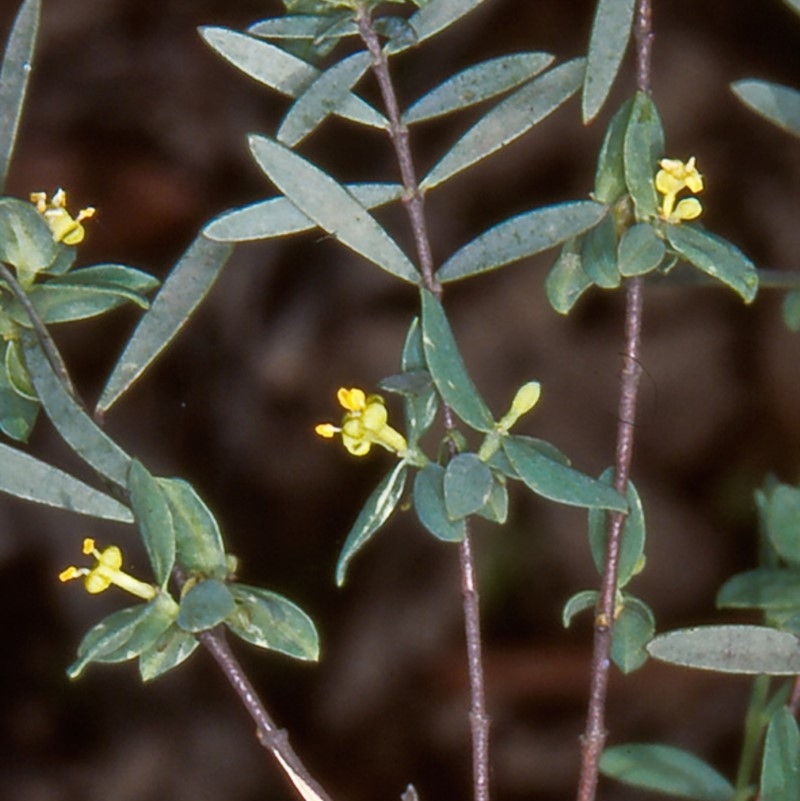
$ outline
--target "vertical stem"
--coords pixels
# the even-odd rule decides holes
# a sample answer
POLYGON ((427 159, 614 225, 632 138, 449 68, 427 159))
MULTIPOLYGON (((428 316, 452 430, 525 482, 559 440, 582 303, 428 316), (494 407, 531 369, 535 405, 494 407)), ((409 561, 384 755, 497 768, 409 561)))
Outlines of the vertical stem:
MULTIPOLYGON (((605 714, 611 660, 610 656, 617 589, 616 588, 621 536, 626 515, 622 513, 611 513, 610 518, 606 558, 601 583, 600 600, 596 612, 589 698, 586 728, 582 740, 581 770, 577 795, 578 801, 595 801, 600 758, 606 741, 605 714)), ((622 494, 626 494, 630 473, 634 442, 636 411, 641 370, 639 358, 643 309, 642 280, 637 277, 627 283, 625 327, 625 343, 619 402, 614 488, 622 494)), ((637 49, 637 89, 649 93, 652 40, 652 15, 651 0, 638 0, 635 33, 637 49)))
MULTIPOLYGON (((372 57, 373 67, 390 124, 389 133, 396 155, 404 188, 403 202, 408 215, 414 239, 424 287, 440 298, 443 291, 435 275, 433 259, 424 211, 424 197, 417 181, 409 140, 408 128, 402 121, 386 57, 372 23, 370 12, 363 4, 358 4, 357 19, 360 35, 372 57)), ((464 620, 470 692, 470 724, 472 741, 473 787, 474 801, 489 801, 489 717, 486 713, 479 599, 470 527, 467 519, 464 538, 459 550, 464 620)), ((450 431, 456 427, 452 410, 444 405, 445 428, 450 431)))

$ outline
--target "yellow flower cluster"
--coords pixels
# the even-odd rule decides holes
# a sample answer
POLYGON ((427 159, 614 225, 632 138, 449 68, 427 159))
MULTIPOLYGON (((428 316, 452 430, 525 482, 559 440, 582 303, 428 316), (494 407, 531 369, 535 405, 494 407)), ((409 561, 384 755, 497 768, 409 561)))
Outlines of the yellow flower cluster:
POLYGON ((157 592, 156 587, 141 581, 131 576, 120 569, 123 561, 120 549, 116 546, 110 546, 101 552, 97 550, 93 539, 85 538, 83 542, 83 554, 95 557, 96 563, 93 568, 80 568, 73 566, 68 567, 59 574, 59 581, 64 582, 83 577, 85 590, 91 594, 96 594, 104 591, 114 585, 136 596, 148 601, 153 599, 157 592))
POLYGON ((664 196, 662 202, 659 215, 668 222, 673 223, 696 219, 702 212, 702 206, 699 200, 694 197, 685 198, 676 203, 677 195, 686 188, 693 193, 700 193, 704 188, 702 175, 698 171, 695 164, 695 157, 691 157, 687 163, 673 159, 662 159, 659 163, 661 168, 656 175, 655 184, 657 191, 664 196))
POLYGON ((96 211, 94 207, 88 207, 79 211, 75 218, 66 209, 67 201, 66 192, 62 189, 58 189, 49 202, 46 192, 32 192, 29 199, 35 205, 38 212, 44 216, 53 234, 53 240, 69 245, 77 245, 84 239, 85 231, 82 221, 89 219, 95 215, 96 211))
POLYGON ((341 434, 343 445, 353 456, 365 456, 369 451, 374 443, 403 457, 408 447, 404 437, 388 424, 388 414, 383 397, 376 395, 366 395, 363 390, 356 388, 340 388, 337 393, 337 399, 345 411, 340 428, 328 422, 315 426, 315 433, 324 438, 333 438, 337 433, 341 434))

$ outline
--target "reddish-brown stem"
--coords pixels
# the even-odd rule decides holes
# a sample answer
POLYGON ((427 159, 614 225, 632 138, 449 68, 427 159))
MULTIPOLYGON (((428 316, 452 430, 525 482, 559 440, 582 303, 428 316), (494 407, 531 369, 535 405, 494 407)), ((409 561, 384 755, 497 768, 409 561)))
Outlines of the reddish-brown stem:
MULTIPOLYGON (((358 7, 358 24, 361 37, 372 57, 372 68, 376 77, 390 124, 389 133, 396 155, 404 188, 403 202, 409 218, 424 287, 441 298, 441 287, 435 275, 433 259, 424 211, 424 198, 418 184, 411 151, 407 126, 402 121, 386 57, 372 23, 369 11, 363 4, 358 7)), ((486 711, 480 621, 480 610, 470 524, 466 519, 464 539, 459 550, 464 620, 470 692, 470 724, 472 739, 473 785, 474 801, 489 801, 489 718, 486 711)), ((454 430, 456 426, 452 410, 444 406, 445 427, 449 431, 454 430)))
MULTIPOLYGON (((582 749, 581 768, 577 796, 578 801, 595 801, 599 770, 599 761, 606 741, 605 712, 611 661, 612 636, 616 602, 616 590, 621 536, 626 516, 621 513, 612 513, 610 517, 606 558, 601 583, 600 598, 596 612, 589 698, 586 728, 581 743, 582 749)), ((634 278, 627 283, 624 351, 619 403, 614 488, 624 496, 627 491, 633 453, 636 410, 641 370, 640 361, 641 330, 643 310, 643 292, 641 278, 634 278)), ((649 92, 652 39, 652 17, 651 0, 638 0, 635 33, 637 49, 637 88, 643 92, 649 92)))

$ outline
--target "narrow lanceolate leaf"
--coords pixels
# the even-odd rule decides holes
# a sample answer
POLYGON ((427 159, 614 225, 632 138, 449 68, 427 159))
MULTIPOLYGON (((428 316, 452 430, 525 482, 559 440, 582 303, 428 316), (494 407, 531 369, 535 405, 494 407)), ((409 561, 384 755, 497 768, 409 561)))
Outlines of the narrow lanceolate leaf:
MULTIPOLYGON (((210 222, 203 230, 203 235, 215 241, 230 242, 251 241, 283 236, 310 230, 316 227, 316 223, 310 219, 285 197, 279 196, 224 213, 210 222)), ((404 189, 398 184, 366 183, 344 185, 345 189, 368 210, 399 199, 404 189)))
POLYGON ((788 707, 782 706, 773 713, 768 726, 765 741, 762 767, 760 801, 794 801, 800 797, 800 734, 796 720, 788 707))
POLYGON ((350 96, 350 91, 370 67, 371 57, 367 51, 362 51, 338 62, 317 77, 298 98, 285 117, 277 133, 277 139, 289 147, 294 147, 316 128, 350 96))
POLYGON ((169 579, 175 560, 176 551, 175 532, 168 502, 155 478, 150 474, 138 460, 133 460, 129 473, 128 488, 131 504, 139 531, 146 548, 153 572, 159 585, 164 589, 169 579))
POLYGON ((248 33, 269 39, 310 40, 316 42, 322 42, 329 38, 340 38, 344 36, 358 35, 358 29, 356 23, 350 18, 343 25, 340 19, 331 22, 331 15, 300 14, 302 15, 279 17, 266 19, 252 25, 248 29, 248 33))
POLYGON ((25 0, 17 15, 7 42, 0 72, 0 193, 2 193, 16 137, 25 97, 32 61, 40 14, 40 0, 25 0))
POLYGON ((460 72, 445 81, 413 104, 402 116, 403 123, 409 124, 431 119, 471 106, 507 91, 532 78, 550 65, 555 58, 550 54, 538 52, 524 52, 499 57, 475 65, 460 72))
POLYGON ((128 390, 187 323, 189 318, 210 289, 233 249, 230 245, 211 241, 200 234, 177 263, 165 281, 147 313, 143 316, 109 377, 98 401, 96 411, 103 414, 128 390))
POLYGON ((552 70, 526 84, 502 101, 477 122, 445 155, 431 171, 421 184, 422 189, 427 190, 435 187, 454 175, 488 156, 518 138, 568 100, 579 88, 584 73, 584 59, 575 59, 552 70))
POLYGON ((800 136, 800 91, 792 88, 761 80, 742 80, 732 84, 732 90, 742 102, 754 111, 784 130, 796 136, 800 136))
POLYGON ((317 167, 282 145, 264 136, 251 135, 250 148, 260 167, 283 194, 309 218, 344 244, 388 272, 411 283, 419 283, 419 275, 413 264, 394 241, 361 204, 343 186, 317 167))
POLYGON ((441 282, 451 281, 498 268, 556 246, 597 224, 608 211, 606 206, 590 201, 569 202, 527 212, 504 222, 485 232, 455 253, 438 271, 437 276, 441 282))
POLYGON ((131 459, 118 445, 105 434, 68 393, 56 376, 32 334, 26 334, 23 341, 26 364, 38 396, 49 418, 61 436, 77 454, 99 473, 122 487, 126 486, 131 459))
POLYGON ((624 148, 625 136, 633 105, 633 98, 629 98, 613 116, 606 131, 598 159, 595 181, 594 197, 597 201, 611 205, 615 203, 628 192, 625 177, 624 148))
POLYGON ((494 430, 494 422, 491 413, 469 376, 447 319, 440 302, 427 290, 422 290, 422 318, 423 348, 430 373, 445 403, 467 424, 478 431, 488 432, 494 430))
POLYGON ((800 644, 796 635, 766 627, 751 625, 720 625, 681 629, 657 636, 646 648, 653 658, 674 664, 719 672, 739 674, 791 675, 800 674, 800 644))
POLYGON ((547 457, 526 441, 518 437, 510 436, 503 439, 503 448, 518 477, 535 493, 554 501, 566 504, 590 508, 599 508, 624 511, 628 508, 625 499, 611 487, 559 462, 547 457))
POLYGON ((584 81, 582 103, 583 120, 585 124, 589 122, 597 115, 606 99, 615 79, 628 45, 634 17, 635 0, 598 0, 592 30, 587 59, 586 75, 584 81))
POLYGON ((633 199, 638 220, 645 220, 657 216, 658 200, 654 182, 658 161, 664 154, 663 130, 657 109, 650 96, 638 91, 633 102, 625 134, 623 149, 625 177, 629 192, 633 199))
POLYGON ((99 518, 129 523, 134 520, 130 510, 119 502, 60 470, 6 445, 0 443, 0 490, 19 498, 99 518))
POLYGON ((401 461, 395 467, 380 483, 367 500, 346 539, 338 560, 336 570, 336 581, 338 587, 343 585, 348 564, 351 559, 386 522, 399 503, 405 484, 407 473, 407 465, 401 461))
POLYGON ((696 801, 732 801, 736 791, 729 781, 711 766, 691 753, 671 746, 656 744, 640 744, 632 743, 608 748, 603 752, 600 762, 600 773, 627 784, 640 788, 696 801))
MULTIPOLYGON (((305 91, 320 74, 319 70, 306 62, 261 39, 229 29, 217 27, 203 27, 199 31, 208 44, 229 62, 249 76, 289 97, 297 97, 305 91)), ((372 127, 388 128, 388 121, 372 107, 355 95, 349 95, 337 108, 335 113, 350 120, 372 127)))
POLYGON ((670 244, 681 257, 699 269, 732 288, 748 303, 754 299, 758 288, 758 276, 756 268, 744 254, 730 243, 705 231, 679 224, 666 226, 667 237, 670 244))
MULTIPOLYGON (((416 44, 420 43, 449 27, 455 22, 481 4, 485 0, 434 0, 426 4, 408 20, 416 35, 416 44)), ((388 55, 399 52, 410 46, 398 42, 389 44, 386 49, 388 55)))

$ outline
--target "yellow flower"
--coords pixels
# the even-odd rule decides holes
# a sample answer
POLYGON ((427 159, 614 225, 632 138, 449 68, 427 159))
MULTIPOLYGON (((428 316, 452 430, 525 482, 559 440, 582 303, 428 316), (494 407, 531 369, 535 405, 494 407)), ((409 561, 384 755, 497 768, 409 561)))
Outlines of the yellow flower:
POLYGON ((122 562, 122 555, 120 549, 116 546, 110 546, 101 552, 96 549, 94 540, 86 537, 83 542, 83 554, 97 559, 94 568, 78 568, 74 566, 68 567, 59 574, 59 581, 64 582, 83 577, 86 591, 93 595, 104 591, 113 584, 145 600, 152 600, 158 591, 154 586, 138 580, 121 570, 122 562))
POLYGON ((702 175, 698 171, 695 164, 695 157, 691 157, 687 163, 673 159, 662 159, 659 163, 661 168, 656 175, 655 184, 657 191, 664 195, 659 215, 665 220, 672 223, 695 219, 702 213, 702 206, 699 200, 693 197, 683 199, 676 203, 678 193, 686 189, 694 193, 700 193, 704 187, 702 175))
POLYGON ((30 195, 31 202, 35 204, 37 211, 44 216, 53 234, 53 240, 69 245, 77 245, 84 239, 85 231, 82 221, 93 217, 96 210, 92 207, 88 207, 79 211, 77 216, 73 218, 66 208, 67 200, 66 192, 62 189, 58 189, 48 203, 46 192, 35 192, 30 195))
POLYGON ((337 432, 341 434, 343 443, 348 452, 356 456, 364 456, 369 452, 373 444, 379 445, 390 451, 402 456, 406 453, 408 447, 405 438, 388 424, 388 415, 383 397, 376 395, 366 395, 363 390, 356 388, 340 388, 337 393, 337 400, 346 411, 340 428, 328 423, 323 423, 315 426, 315 433, 324 438, 333 438, 337 432))

